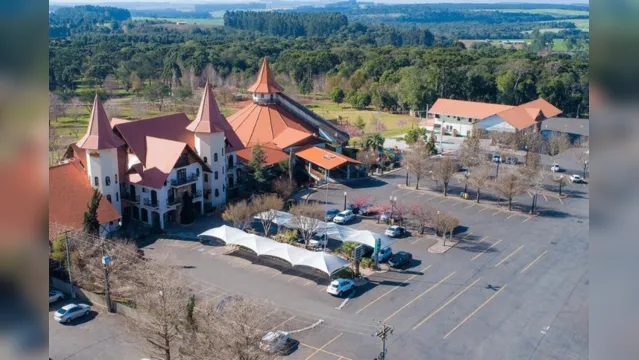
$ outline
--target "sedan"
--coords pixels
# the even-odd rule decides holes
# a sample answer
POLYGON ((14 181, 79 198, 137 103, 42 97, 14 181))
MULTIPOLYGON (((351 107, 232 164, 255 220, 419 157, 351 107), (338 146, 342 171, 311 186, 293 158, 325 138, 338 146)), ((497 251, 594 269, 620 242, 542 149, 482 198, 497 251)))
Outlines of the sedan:
POLYGON ((90 314, 91 310, 90 306, 86 304, 68 304, 63 307, 56 312, 54 316, 55 320, 61 323, 68 323, 74 319, 82 316, 86 316, 90 314))
POLYGON ((405 228, 395 225, 392 226, 389 226, 385 231, 385 235, 396 238, 397 237, 401 237, 409 235, 405 228))
POLYGON ((338 209, 328 209, 325 216, 325 221, 330 222, 328 221, 332 221, 337 214, 339 214, 340 210, 338 209))
MULTIPOLYGON (((381 249, 377 255, 378 257, 378 262, 383 262, 392 256, 392 248, 390 247, 386 247, 382 249, 381 249)), ((372 254, 371 257, 374 261, 374 254, 372 254)))
POLYGON ((404 265, 409 264, 412 260, 412 254, 407 252, 401 251, 400 251, 391 256, 388 262, 391 267, 396 268, 400 267, 404 265))
POLYGON ((581 176, 576 174, 571 174, 569 178, 571 182, 576 183, 581 183, 582 181, 582 180, 581 176))
MULTIPOLYGON (((379 220, 382 222, 388 222, 389 218, 391 217, 391 213, 390 211, 386 211, 381 214, 379 220)), ((392 214, 392 219, 396 221, 400 221, 402 217, 396 214, 392 214)))
POLYGON ((350 210, 346 210, 339 213, 333 218, 333 222, 334 222, 338 224, 344 224, 349 222, 355 219, 355 214, 350 210))
POLYGON ((64 295, 61 291, 57 290, 49 290, 49 303, 52 303, 62 299, 64 299, 64 295))
POLYGON ((559 172, 561 169, 559 165, 559 164, 554 163, 551 167, 551 171, 554 172, 559 172))
POLYGON ((336 279, 329 284, 327 288, 327 293, 341 297, 344 293, 354 289, 355 286, 353 280, 347 279, 336 279))

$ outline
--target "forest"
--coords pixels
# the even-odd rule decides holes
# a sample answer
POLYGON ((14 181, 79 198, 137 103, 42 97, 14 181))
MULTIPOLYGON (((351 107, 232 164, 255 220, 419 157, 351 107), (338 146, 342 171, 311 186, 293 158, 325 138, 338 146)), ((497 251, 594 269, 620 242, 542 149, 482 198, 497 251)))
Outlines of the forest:
POLYGON ((588 114, 589 64, 587 54, 538 56, 530 51, 500 48, 488 45, 468 50, 460 43, 443 41, 415 32, 414 40, 396 40, 401 31, 391 25, 351 23, 325 38, 309 36, 297 37, 275 36, 223 27, 179 31, 137 22, 126 25, 126 32, 107 34, 91 31, 62 38, 51 38, 49 53, 49 89, 64 98, 72 97, 82 89, 116 85, 128 94, 140 94, 160 83, 169 89, 198 88, 207 77, 213 80, 215 86, 241 90, 255 77, 262 57, 268 56, 274 72, 290 93, 330 95, 338 89, 344 94, 343 100, 358 108, 373 107, 380 109, 423 110, 440 97, 512 104, 519 104, 541 96, 563 110, 566 116, 588 114))
POLYGON ((227 11, 224 16, 224 26, 239 29, 257 31, 276 36, 298 37, 299 36, 314 36, 325 37, 335 32, 348 24, 346 15, 336 12, 324 12, 308 14, 302 13, 266 12, 242 11, 227 11))

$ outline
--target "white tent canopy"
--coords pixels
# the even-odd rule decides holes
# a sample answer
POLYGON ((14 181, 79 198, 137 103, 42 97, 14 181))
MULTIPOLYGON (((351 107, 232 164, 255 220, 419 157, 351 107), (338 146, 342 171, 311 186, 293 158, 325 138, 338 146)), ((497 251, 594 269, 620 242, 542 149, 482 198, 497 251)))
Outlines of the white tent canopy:
POLYGON ((373 232, 366 230, 359 230, 354 234, 343 241, 351 241, 367 245, 373 247, 375 246, 375 240, 380 238, 381 248, 389 247, 394 241, 386 235, 373 232))
POLYGON ((236 245, 248 248, 255 252, 258 256, 263 255, 276 257, 285 260, 294 266, 300 265, 317 269, 330 275, 336 271, 349 265, 348 261, 342 258, 322 252, 315 252, 278 242, 268 238, 248 233, 238 229, 224 225, 217 228, 213 228, 198 235, 200 237, 214 237, 223 241, 227 244, 236 245))

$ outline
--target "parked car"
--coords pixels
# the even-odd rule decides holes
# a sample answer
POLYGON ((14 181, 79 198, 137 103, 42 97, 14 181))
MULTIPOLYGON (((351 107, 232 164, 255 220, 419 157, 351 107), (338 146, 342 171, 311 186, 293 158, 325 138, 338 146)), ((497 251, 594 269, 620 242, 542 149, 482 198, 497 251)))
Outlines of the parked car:
POLYGON ((384 234, 390 237, 400 237, 407 236, 408 234, 407 230, 405 228, 395 225, 394 225, 387 227, 384 234))
POLYGON ((63 323, 68 323, 73 320, 79 317, 89 315, 91 311, 91 307, 87 304, 72 304, 65 305, 54 314, 54 320, 63 323))
POLYGON ((576 183, 581 183, 582 181, 582 180, 581 176, 576 174, 571 174, 569 178, 571 182, 576 183))
MULTIPOLYGON (((379 220, 382 222, 387 222, 388 220, 391 216, 391 212, 390 211, 386 211, 381 214, 379 220)), ((393 220, 396 221, 400 221, 402 217, 397 214, 393 213, 392 216, 393 220)))
POLYGON ((510 164, 514 165, 518 164, 518 159, 515 157, 506 157, 505 161, 503 162, 506 164, 510 164))
POLYGON ((268 353, 273 354, 277 353, 279 355, 288 355, 295 351, 299 345, 299 341, 295 340, 291 338, 290 333, 283 331, 279 330, 274 332, 269 332, 265 335, 262 338, 259 345, 260 349, 268 353))
POLYGON ((559 172, 561 169, 559 165, 560 164, 555 163, 550 167, 552 168, 550 168, 552 172, 559 172))
POLYGON ((53 289, 52 289, 50 290, 49 291, 49 303, 52 303, 62 299, 64 299, 64 295, 61 291, 53 289))
POLYGON ((500 155, 494 155, 492 158, 492 162, 497 163, 498 163, 502 162, 501 157, 500 155))
MULTIPOLYGON (((381 249, 377 255, 378 257, 378 262, 380 262, 380 263, 385 261, 392 256, 392 248, 390 247, 386 247, 381 249)), ((371 258, 374 260, 374 254, 372 254, 371 258)))
POLYGON ((388 262, 391 267, 396 268, 397 268, 410 263, 412 260, 412 254, 407 252, 401 251, 398 252, 391 256, 388 262))
POLYGON ((328 221, 332 221, 337 214, 339 214, 340 210, 338 209, 328 209, 325 216, 325 221, 330 222, 328 221))
POLYGON ((326 246, 328 242, 328 238, 322 235, 314 235, 309 241, 309 245, 312 247, 321 247, 326 246))
POLYGON ((370 204, 367 204, 362 206, 358 209, 360 214, 365 215, 370 215, 374 214, 374 205, 370 204))
POLYGON ((355 286, 353 280, 347 279, 338 279, 334 280, 328 285, 327 289, 327 293, 341 297, 344 293, 354 289, 355 286))
POLYGON ((344 224, 349 222, 355 219, 355 214, 350 210, 346 210, 339 213, 333 218, 333 222, 337 223, 338 224, 344 224))

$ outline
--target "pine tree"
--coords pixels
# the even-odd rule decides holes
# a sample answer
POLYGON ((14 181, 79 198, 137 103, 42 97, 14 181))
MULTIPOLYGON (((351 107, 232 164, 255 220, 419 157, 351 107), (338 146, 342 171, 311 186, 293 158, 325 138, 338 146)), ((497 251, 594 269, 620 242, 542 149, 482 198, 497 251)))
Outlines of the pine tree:
POLYGON ((252 175, 255 181, 259 184, 265 183, 265 179, 263 167, 266 161, 264 153, 260 145, 256 144, 253 148, 251 161, 248 164, 252 175))
POLYGON ((428 139, 426 146, 427 149, 429 154, 434 155, 432 154, 437 154, 437 151, 435 147, 434 137, 431 135, 428 139))
POLYGON ((89 234, 99 235, 100 225, 98 220, 97 213, 102 196, 102 194, 95 188, 90 202, 87 207, 87 210, 84 214, 83 227, 83 231, 89 234))
POLYGON ((182 198, 182 209, 180 213, 180 220, 182 224, 190 224, 194 222, 195 218, 195 214, 193 208, 192 198, 188 192, 184 192, 182 198))

